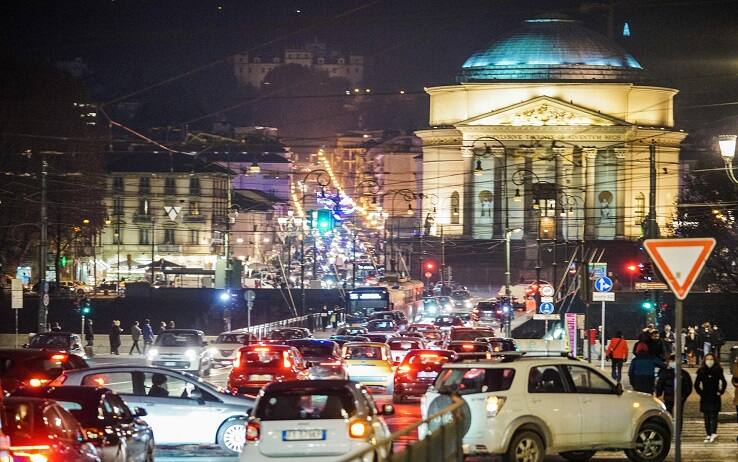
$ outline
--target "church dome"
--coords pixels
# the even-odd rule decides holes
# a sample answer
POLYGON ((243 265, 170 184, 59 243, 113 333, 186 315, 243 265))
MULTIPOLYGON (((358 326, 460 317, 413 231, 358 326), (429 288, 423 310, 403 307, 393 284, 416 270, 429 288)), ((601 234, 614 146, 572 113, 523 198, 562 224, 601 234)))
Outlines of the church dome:
POLYGON ((464 82, 499 80, 532 80, 537 81, 560 80, 591 80, 634 81, 642 79, 643 69, 636 59, 612 40, 598 33, 584 27, 577 21, 561 16, 550 15, 546 17, 526 20, 521 28, 506 35, 486 48, 473 54, 463 65, 458 80, 464 82))

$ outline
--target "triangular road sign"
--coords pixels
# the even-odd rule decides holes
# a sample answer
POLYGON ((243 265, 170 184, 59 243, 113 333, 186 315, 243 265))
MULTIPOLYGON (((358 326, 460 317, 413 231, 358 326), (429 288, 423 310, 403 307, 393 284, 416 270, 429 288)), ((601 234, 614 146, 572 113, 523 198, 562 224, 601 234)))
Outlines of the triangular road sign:
POLYGON ((643 242, 649 255, 666 280, 667 283, 676 297, 682 300, 686 297, 705 264, 716 243, 715 238, 676 238, 672 239, 649 239, 643 242))

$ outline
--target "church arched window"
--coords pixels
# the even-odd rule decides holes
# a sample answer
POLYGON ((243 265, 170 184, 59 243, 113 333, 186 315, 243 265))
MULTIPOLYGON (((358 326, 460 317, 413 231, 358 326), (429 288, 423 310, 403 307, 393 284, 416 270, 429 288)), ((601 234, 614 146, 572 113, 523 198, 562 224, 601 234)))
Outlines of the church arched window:
POLYGON ((646 208, 645 203, 645 196, 641 191, 635 196, 634 209, 634 225, 640 225, 645 219, 645 212, 646 208))
POLYGON ((450 197, 450 205, 451 217, 450 224, 460 224, 460 197, 458 192, 454 191, 450 197))

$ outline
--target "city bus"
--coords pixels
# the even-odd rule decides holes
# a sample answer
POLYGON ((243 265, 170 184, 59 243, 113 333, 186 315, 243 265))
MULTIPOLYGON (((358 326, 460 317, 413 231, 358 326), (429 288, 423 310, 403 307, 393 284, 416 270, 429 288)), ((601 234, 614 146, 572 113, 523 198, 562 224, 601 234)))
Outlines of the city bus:
POLYGON ((376 311, 403 311, 409 320, 413 320, 418 311, 418 307, 422 302, 423 284, 419 281, 405 281, 391 286, 381 283, 377 286, 365 287, 358 287, 347 292, 346 298, 347 316, 347 322, 359 323, 363 321, 376 311))

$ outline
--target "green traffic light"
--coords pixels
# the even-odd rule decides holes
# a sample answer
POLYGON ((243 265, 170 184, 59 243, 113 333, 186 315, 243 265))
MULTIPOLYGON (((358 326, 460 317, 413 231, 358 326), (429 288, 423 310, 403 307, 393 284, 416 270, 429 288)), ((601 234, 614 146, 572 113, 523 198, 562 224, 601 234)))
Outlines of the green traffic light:
POLYGON ((642 304, 642 308, 646 310, 651 310, 653 307, 653 303, 649 301, 644 301, 642 304))

